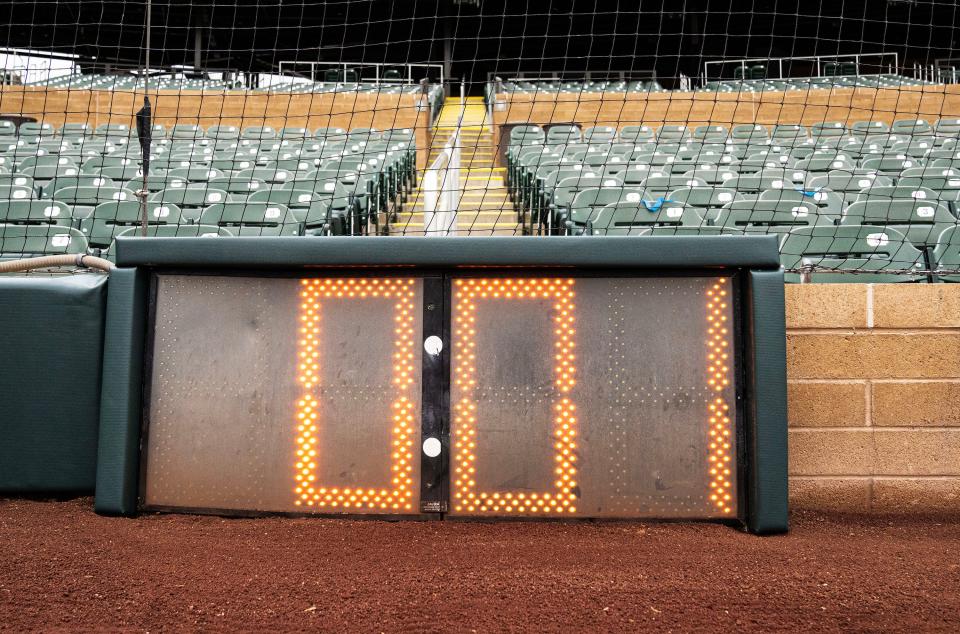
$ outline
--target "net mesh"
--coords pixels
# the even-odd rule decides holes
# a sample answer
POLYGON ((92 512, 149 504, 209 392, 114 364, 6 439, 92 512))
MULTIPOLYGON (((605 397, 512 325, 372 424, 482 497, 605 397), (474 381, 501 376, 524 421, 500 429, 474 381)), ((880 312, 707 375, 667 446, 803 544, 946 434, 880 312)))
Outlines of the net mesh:
POLYGON ((310 240, 332 235, 698 236, 775 235, 790 280, 960 281, 960 92, 955 45, 958 6, 932 2, 706 2, 669 3, 432 1, 407 3, 345 0, 337 2, 16 2, 0 7, 5 42, 0 100, 0 257, 90 252, 112 258, 118 236, 299 236, 310 240))

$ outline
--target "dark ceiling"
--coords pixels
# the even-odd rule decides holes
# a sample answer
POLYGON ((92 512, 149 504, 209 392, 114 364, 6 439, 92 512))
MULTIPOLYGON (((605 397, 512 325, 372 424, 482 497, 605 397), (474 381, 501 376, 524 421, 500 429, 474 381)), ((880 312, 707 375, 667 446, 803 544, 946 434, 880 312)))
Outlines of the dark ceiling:
MULTIPOLYGON (((153 2, 152 65, 193 64, 195 35, 198 30, 202 44, 201 64, 206 68, 264 72, 276 69, 278 61, 291 59, 362 62, 444 62, 446 38, 453 76, 481 81, 492 71, 507 76, 517 72, 654 71, 667 82, 680 73, 698 75, 705 60, 852 53, 897 52, 904 67, 952 55, 957 43, 958 7, 951 3, 819 0, 805 2, 772 0, 719 2, 707 0, 639 1, 517 0, 483 1, 480 9, 445 0, 346 0, 338 2, 292 2, 277 0, 214 2, 153 2)), ((76 54, 99 63, 140 64, 143 56, 145 3, 125 1, 96 2, 89 0, 35 1, 0 2, 2 45, 76 54)), ((792 74, 805 74, 806 68, 797 64, 792 74)))

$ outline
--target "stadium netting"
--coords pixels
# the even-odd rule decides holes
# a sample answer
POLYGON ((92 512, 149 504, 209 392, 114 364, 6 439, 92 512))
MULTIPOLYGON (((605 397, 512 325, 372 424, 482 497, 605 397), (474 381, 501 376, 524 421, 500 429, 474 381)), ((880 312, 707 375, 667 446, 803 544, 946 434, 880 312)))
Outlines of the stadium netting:
POLYGON ((4 72, 0 89, 0 258, 56 253, 90 253, 112 257, 119 236, 237 236, 426 235, 605 236, 775 234, 789 281, 960 281, 960 56, 956 55, 957 6, 924 1, 728 3, 518 2, 492 1, 168 2, 25 1, 2 4, 4 72))

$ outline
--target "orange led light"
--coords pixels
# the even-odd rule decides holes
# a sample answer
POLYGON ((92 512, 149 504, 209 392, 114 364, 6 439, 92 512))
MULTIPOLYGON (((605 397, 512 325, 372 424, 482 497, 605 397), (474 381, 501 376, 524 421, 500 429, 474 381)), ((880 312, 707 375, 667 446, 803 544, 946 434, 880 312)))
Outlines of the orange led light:
POLYGON ((729 407, 722 392, 730 386, 731 372, 727 363, 728 355, 726 300, 728 292, 725 287, 728 280, 721 280, 711 285, 707 292, 706 314, 708 326, 706 343, 708 347, 707 364, 708 387, 713 394, 708 407, 709 415, 709 498, 713 505, 724 514, 732 514, 732 478, 731 473, 732 451, 732 429, 729 407))
POLYGON ((414 281, 409 279, 364 279, 305 279, 301 281, 300 332, 297 357, 298 381, 304 389, 303 396, 297 401, 296 414, 297 433, 294 466, 295 505, 335 511, 344 509, 413 511, 413 452, 415 411, 411 390, 414 384, 414 281), (317 451, 317 431, 321 405, 313 395, 313 389, 319 385, 319 355, 323 301, 351 301, 367 297, 394 299, 395 321, 392 383, 395 391, 391 411, 392 447, 391 488, 328 488, 316 483, 317 451))
POLYGON ((455 512, 506 514, 576 514, 577 467, 576 438, 578 425, 576 407, 569 395, 576 383, 574 279, 458 279, 454 285, 454 341, 453 382, 465 394, 453 406, 453 506, 455 512), (539 493, 479 491, 476 484, 477 408, 473 392, 476 387, 476 345, 474 328, 478 301, 492 299, 516 300, 549 299, 553 301, 553 328, 555 353, 553 370, 554 384, 560 396, 553 407, 555 478, 553 491, 539 493))

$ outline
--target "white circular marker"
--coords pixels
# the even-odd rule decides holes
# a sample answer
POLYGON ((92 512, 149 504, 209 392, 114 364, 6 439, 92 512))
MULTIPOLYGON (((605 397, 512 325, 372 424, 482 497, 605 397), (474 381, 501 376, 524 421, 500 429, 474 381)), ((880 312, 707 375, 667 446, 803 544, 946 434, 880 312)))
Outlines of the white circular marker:
POLYGON ((423 451, 425 455, 431 458, 434 458, 440 455, 442 447, 440 441, 434 437, 429 437, 423 443, 423 451))
POLYGON ((443 342, 438 336, 429 336, 424 342, 424 348, 427 353, 434 356, 439 355, 443 347, 443 342))

